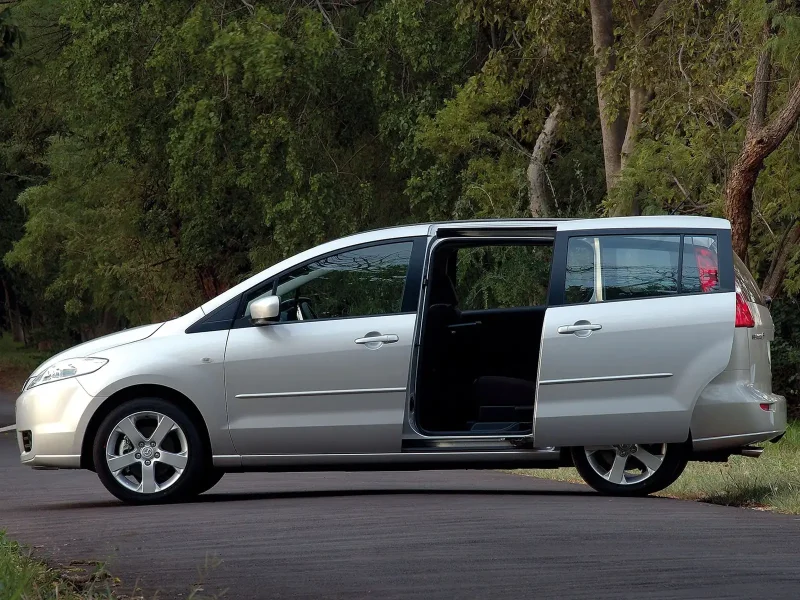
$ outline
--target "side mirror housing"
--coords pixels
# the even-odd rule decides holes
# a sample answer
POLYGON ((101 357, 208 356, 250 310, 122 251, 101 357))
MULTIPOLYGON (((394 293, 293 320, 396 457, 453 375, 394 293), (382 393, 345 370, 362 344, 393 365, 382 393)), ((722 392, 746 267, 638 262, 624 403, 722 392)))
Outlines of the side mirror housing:
POLYGON ((268 296, 254 301, 250 306, 250 315, 251 321, 254 325, 259 326, 267 325, 276 320, 280 314, 280 298, 277 296, 268 296))

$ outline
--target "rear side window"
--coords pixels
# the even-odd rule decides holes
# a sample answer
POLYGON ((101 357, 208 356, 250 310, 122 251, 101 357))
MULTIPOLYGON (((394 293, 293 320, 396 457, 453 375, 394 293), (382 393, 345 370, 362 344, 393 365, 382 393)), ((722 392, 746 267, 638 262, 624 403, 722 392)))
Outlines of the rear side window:
POLYGON ((766 306, 766 303, 758 285, 743 261, 734 253, 734 263, 735 283, 737 290, 741 292, 744 297, 747 301, 766 306))
POLYGON ((715 236, 648 235, 610 235, 604 236, 571 238, 568 245, 565 286, 565 300, 567 304, 670 296, 682 293, 697 293, 712 292, 719 289, 719 274, 715 236))

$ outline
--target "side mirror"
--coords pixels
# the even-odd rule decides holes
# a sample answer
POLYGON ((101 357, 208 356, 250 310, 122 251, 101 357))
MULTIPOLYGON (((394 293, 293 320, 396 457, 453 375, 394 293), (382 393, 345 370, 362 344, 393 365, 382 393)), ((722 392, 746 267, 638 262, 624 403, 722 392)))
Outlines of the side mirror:
POLYGON ((771 308, 772 300, 771 296, 765 295, 764 298, 765 303, 767 308, 771 308))
POLYGON ((276 320, 280 314, 280 298, 277 296, 270 296, 258 299, 251 303, 250 308, 250 315, 251 321, 254 325, 259 326, 267 325, 276 320))

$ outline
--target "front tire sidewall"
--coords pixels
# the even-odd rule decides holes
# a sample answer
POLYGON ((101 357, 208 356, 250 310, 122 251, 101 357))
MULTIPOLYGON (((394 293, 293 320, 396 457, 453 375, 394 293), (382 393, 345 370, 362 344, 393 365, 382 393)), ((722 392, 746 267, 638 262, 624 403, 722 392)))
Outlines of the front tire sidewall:
POLYGON ((641 482, 634 484, 618 484, 607 481, 592 468, 586 455, 584 447, 572 447, 571 452, 574 465, 585 482, 598 492, 608 495, 623 496, 645 496, 662 490, 670 485, 680 476, 687 464, 687 453, 685 444, 668 444, 665 456, 661 465, 653 475, 641 482))
POLYGON ((160 398, 139 398, 125 402, 115 409, 104 419, 99 428, 93 446, 93 458, 96 471, 103 485, 115 496, 126 503, 135 504, 149 504, 175 501, 194 495, 198 485, 202 480, 206 462, 203 441, 194 423, 180 408, 160 398), (133 491, 120 484, 115 478, 108 467, 106 460, 106 444, 113 430, 121 420, 135 413, 145 411, 159 412, 171 418, 184 432, 188 447, 188 458, 186 467, 178 480, 165 490, 151 494, 145 494, 133 491))

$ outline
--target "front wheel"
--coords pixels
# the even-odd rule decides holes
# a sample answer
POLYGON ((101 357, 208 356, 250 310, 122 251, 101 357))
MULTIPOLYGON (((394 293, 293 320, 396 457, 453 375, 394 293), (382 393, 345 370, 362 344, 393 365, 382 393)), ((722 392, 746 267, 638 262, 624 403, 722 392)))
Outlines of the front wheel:
POLYGON ((175 501, 195 495, 203 485, 206 462, 203 441, 193 421, 178 406, 159 398, 137 398, 123 403, 112 411, 101 424, 94 442, 93 455, 95 467, 100 480, 113 495, 127 503, 140 504, 175 501))
POLYGON ((680 475, 687 465, 688 455, 685 444, 629 444, 625 445, 574 447, 571 452, 574 464, 579 473, 586 483, 599 492, 604 494, 622 496, 643 496, 662 490, 672 484, 680 475))

